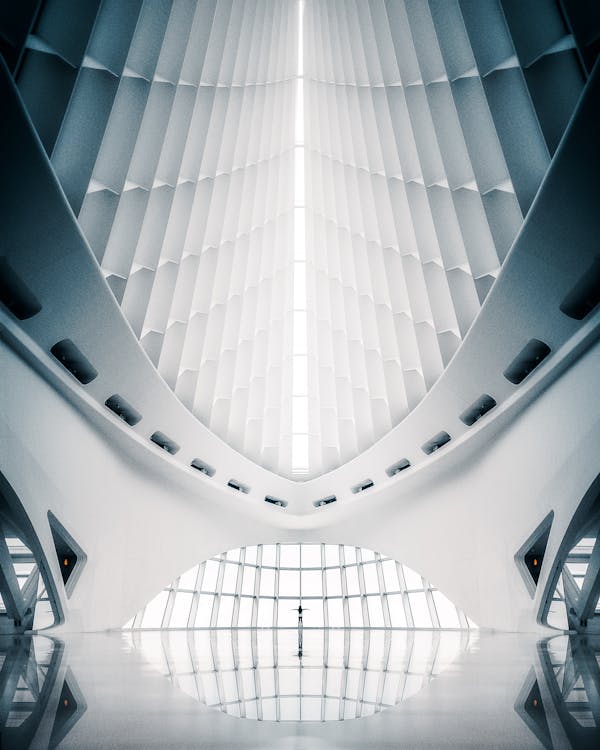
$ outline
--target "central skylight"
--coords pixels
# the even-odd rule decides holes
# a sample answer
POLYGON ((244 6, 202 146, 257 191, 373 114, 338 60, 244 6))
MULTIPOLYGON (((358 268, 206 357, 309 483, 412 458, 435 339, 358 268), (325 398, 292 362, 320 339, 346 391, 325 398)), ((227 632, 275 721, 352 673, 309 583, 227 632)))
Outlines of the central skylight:
MULTIPOLYGON (((184 405, 215 434, 256 463, 298 481, 317 476, 355 457, 393 428, 419 403, 450 361, 481 307, 528 209, 549 157, 503 15, 479 12, 480 4, 433 0, 210 0, 176 4, 160 18, 144 3, 122 65, 92 36, 80 78, 107 87, 107 120, 82 164, 54 155, 57 171, 106 279, 150 359, 184 405), (535 155, 537 174, 523 176, 517 157, 524 141, 535 155), (82 199, 75 197, 68 177, 74 169, 91 175, 82 199), (504 100, 519 114, 506 122, 504 100)), ((80 88, 76 90, 67 116, 78 122, 80 88)), ((69 121, 63 133, 81 132, 69 121)))

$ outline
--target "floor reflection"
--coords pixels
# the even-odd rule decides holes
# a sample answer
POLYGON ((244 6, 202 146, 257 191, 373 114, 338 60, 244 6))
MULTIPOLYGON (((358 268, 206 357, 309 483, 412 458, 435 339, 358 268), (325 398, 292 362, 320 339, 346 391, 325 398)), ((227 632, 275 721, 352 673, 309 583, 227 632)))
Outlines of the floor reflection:
POLYGON ((470 631, 305 630, 302 657, 298 656, 297 634, 294 630, 134 631, 127 636, 144 657, 185 692, 201 702, 236 717, 267 721, 336 721, 366 717, 398 704, 418 692, 448 665, 478 637, 470 631))
POLYGON ((514 708, 544 747, 555 750, 565 748, 600 748, 600 636, 576 636, 559 636, 538 642, 536 662, 530 671, 514 708))
POLYGON ((59 745, 87 708, 71 670, 63 662, 64 647, 61 642, 44 637, 14 636, 0 636, 0 747, 4 750, 26 750, 35 742, 35 746, 53 749, 59 745))

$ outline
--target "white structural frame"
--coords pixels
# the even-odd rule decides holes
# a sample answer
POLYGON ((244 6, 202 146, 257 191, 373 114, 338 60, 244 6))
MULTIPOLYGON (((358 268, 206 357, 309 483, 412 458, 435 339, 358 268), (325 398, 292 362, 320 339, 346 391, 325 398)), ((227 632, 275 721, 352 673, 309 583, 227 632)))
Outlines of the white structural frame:
POLYGON ((299 605, 310 612, 304 616, 304 628, 400 628, 467 629, 475 625, 440 592, 418 574, 400 563, 370 550, 340 545, 275 544, 230 550, 195 566, 178 577, 125 625, 125 629, 229 628, 268 627, 297 629, 297 609, 299 605))
POLYGON ((578 321, 560 311, 561 304, 596 260, 599 234, 596 185, 600 148, 596 134, 600 76, 594 72, 494 287, 461 346, 434 387, 407 418, 369 450, 334 471, 305 483, 291 482, 249 461, 218 439, 182 406, 155 370, 122 315, 79 228, 6 68, 1 68, 0 87, 6 106, 1 210, 5 259, 41 305, 39 312, 23 321, 3 307, 0 311, 0 353, 3 375, 0 400, 3 473, 29 515, 56 582, 60 576, 47 519, 48 510, 68 521, 71 534, 89 558, 69 601, 57 585, 66 630, 93 630, 118 627, 183 570, 226 549, 273 542, 344 544, 372 548, 419 571, 481 626, 510 630, 535 630, 563 536, 582 498, 598 475, 597 447, 600 437, 596 376, 600 366, 600 312, 596 309, 578 321), (514 553, 551 510, 554 519, 535 596, 532 600, 514 563, 514 553), (518 386, 502 374, 532 338, 546 343, 552 353, 518 386), (72 340, 94 367, 98 375, 85 386, 49 352, 57 341, 72 340), (469 427, 458 416, 484 394, 492 395, 498 406, 469 427), (131 427, 104 405, 117 392, 143 416, 131 427), (148 438, 159 430, 181 446, 176 453, 161 449, 148 438), (452 440, 427 454, 421 448, 443 429, 452 440), (196 457, 217 470, 213 477, 189 467, 196 457), (390 477, 385 471, 406 456, 411 467, 390 477), (374 485, 356 495, 349 490, 369 476, 374 485), (286 501, 287 508, 264 503, 266 495, 286 501), (313 501, 334 496, 337 501, 316 509, 313 501), (229 482, 233 477, 247 490, 238 493, 229 482))

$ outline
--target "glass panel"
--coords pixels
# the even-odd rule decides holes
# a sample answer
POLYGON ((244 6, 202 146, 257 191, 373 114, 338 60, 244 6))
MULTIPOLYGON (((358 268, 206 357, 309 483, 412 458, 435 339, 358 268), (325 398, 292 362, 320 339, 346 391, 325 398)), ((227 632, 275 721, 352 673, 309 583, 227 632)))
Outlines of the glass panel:
POLYGON ((344 620, 342 598, 338 599, 327 599, 328 615, 328 621, 329 627, 344 627, 344 620))
POLYGON ((387 597, 389 611, 390 613, 391 623, 392 627, 402 628, 407 627, 406 617, 401 594, 392 594, 387 597))
POLYGON ((293 313, 293 354, 296 355, 302 354, 307 355, 307 315, 306 311, 301 311, 295 310, 293 313))
POLYGON ((210 591, 214 592, 216 589, 219 563, 213 560, 208 560, 205 564, 205 570, 201 585, 203 591, 210 591))
POLYGON ((456 607, 452 602, 439 591, 433 591, 433 597, 439 621, 442 628, 460 628, 460 623, 456 607))
POLYGON ((363 619, 361 601, 361 597, 352 597, 348 599, 350 619, 350 627, 363 627, 364 623, 363 619))
POLYGON ((292 399, 292 408, 293 406, 292 417, 293 429, 295 433, 308 433, 308 398, 305 396, 294 396, 292 399))
POLYGON ((385 586, 386 591, 399 591, 400 587, 397 573, 396 562, 392 560, 386 560, 381 563, 382 565, 385 586))
POLYGON ((168 591, 161 591, 158 595, 147 604, 145 609, 141 627, 144 628, 160 628, 161 626, 168 598, 168 591))
POLYGON ((300 593, 300 572, 298 571, 280 570, 279 575, 279 596, 288 596, 299 597, 300 593))
POLYGON ((307 378, 308 372, 307 357, 303 355, 297 355, 293 357, 293 395, 307 395, 307 378))
POLYGON ((423 590, 423 582, 421 576, 406 565, 402 565, 407 590, 423 590))
POLYGON ((340 566, 340 560, 339 545, 325 545, 325 563, 327 567, 332 566, 340 566))
POLYGON ((345 564, 348 565, 356 562, 356 551, 355 547, 345 545, 343 548, 345 564))
POLYGON ((263 545, 262 550, 262 566, 268 566, 275 567, 276 563, 276 549, 275 545, 263 545))
POLYGON ((430 628, 432 625, 428 607, 426 600, 425 592, 420 592, 418 593, 410 593, 409 596, 410 605, 413 617, 414 626, 420 628, 430 628))
POLYGON ((237 627, 251 627, 252 606, 253 602, 253 598, 244 597, 240 597, 240 604, 237 627))
POLYGON ((213 594, 199 594, 199 601, 194 627, 200 627, 205 628, 210 627, 210 623, 215 595, 213 594))
POLYGON ((318 596, 323 597, 322 582, 322 575, 321 571, 309 570, 302 570, 302 597, 318 596))
POLYGON ((258 608, 258 614, 257 627, 273 627, 273 613, 274 599, 259 599, 258 608))
POLYGON ((297 610, 300 603, 298 599, 280 599, 278 602, 278 627, 287 627, 296 628, 298 624, 298 614, 297 610))
POLYGON ((169 625, 173 628, 186 628, 188 625, 188 621, 193 595, 192 593, 182 592, 178 592, 175 597, 175 601, 172 612, 169 625))
POLYGON ((321 568, 321 545, 308 545, 304 544, 301 546, 302 558, 302 567, 305 568, 316 567, 321 568))
POLYGON ((326 576, 327 596, 341 596, 342 592, 341 583, 341 568, 332 568, 330 569, 326 569, 326 576))
POLYGON ((196 589, 197 574, 199 566, 197 565, 192 568, 181 575, 179 580, 178 587, 180 589, 187 589, 193 591, 196 589))
POLYGON ((306 297, 306 262, 294 262, 294 280, 293 305, 296 310, 306 309, 307 300, 306 297))
POLYGON ((261 572, 260 581, 260 596, 274 596, 275 578, 275 571, 267 568, 263 568, 261 572))
POLYGON ((280 547, 280 567, 300 568, 300 545, 282 544, 280 547))
POLYGON ((292 437, 292 464, 295 471, 306 471, 308 468, 309 453, 308 455, 308 435, 304 434, 294 434, 292 437))
POLYGON ((382 600, 380 596, 376 595, 374 596, 368 596, 367 598, 369 617, 369 623, 371 627, 384 627, 385 625, 382 606, 382 600))
POLYGON ((236 589, 236 584, 239 567, 239 565, 231 563, 224 563, 224 573, 222 585, 222 591, 226 593, 235 593, 236 589))
POLYGON ((254 592, 255 577, 256 573, 256 568, 247 566, 244 566, 243 572, 242 589, 242 594, 252 595, 254 592))
POLYGON ((365 589, 366 593, 379 593, 380 589, 377 573, 376 563, 370 563, 362 566, 365 584, 365 589))
POLYGON ((221 596, 219 602, 219 607, 217 621, 217 627, 231 627, 232 623, 234 603, 234 596, 221 596))
POLYGON ((346 574, 347 590, 348 595, 356 594, 360 593, 358 575, 358 571, 357 566, 352 566, 345 569, 346 574))

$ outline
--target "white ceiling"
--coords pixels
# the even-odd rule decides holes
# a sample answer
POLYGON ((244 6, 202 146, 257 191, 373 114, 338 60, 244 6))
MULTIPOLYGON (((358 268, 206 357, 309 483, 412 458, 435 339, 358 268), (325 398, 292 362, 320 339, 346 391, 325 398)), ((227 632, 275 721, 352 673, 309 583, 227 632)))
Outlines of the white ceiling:
MULTIPOLYGON (((394 427, 416 406, 444 370, 479 310, 522 221, 523 197, 515 193, 458 3, 313 0, 216 0, 194 4, 174 3, 151 68, 138 60, 149 25, 139 21, 78 221, 88 237, 108 237, 97 257, 106 278, 147 354, 183 404, 218 436, 256 463, 295 480, 313 478, 357 456, 394 427), (123 141, 134 122, 137 129, 128 159, 123 156, 123 141), (305 216, 305 239, 298 226, 305 216)), ((523 127, 538 128, 533 110, 523 111, 523 127)), ((495 22, 500 35, 509 33, 495 22)))

